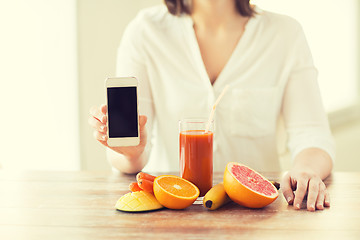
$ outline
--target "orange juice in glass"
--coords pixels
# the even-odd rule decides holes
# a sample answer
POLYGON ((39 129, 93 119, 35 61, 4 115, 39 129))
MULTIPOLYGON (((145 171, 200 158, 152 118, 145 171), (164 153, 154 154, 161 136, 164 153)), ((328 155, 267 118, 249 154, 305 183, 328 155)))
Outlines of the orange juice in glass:
POLYGON ((213 139, 214 125, 211 121, 208 132, 204 132, 208 123, 207 119, 182 119, 179 124, 179 128, 180 132, 179 136, 180 156, 180 176, 185 179, 190 181, 198 187, 200 191, 200 196, 204 196, 207 191, 211 189, 213 180, 213 139))

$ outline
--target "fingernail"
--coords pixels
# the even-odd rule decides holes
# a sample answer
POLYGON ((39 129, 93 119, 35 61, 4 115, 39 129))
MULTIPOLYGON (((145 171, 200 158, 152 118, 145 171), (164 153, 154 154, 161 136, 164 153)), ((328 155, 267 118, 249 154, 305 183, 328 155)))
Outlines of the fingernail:
POLYGON ((314 205, 310 205, 310 210, 315 210, 315 206, 314 205))
POLYGON ((104 135, 101 137, 104 141, 106 138, 106 136, 104 135))
POLYGON ((288 197, 287 200, 288 203, 290 203, 292 199, 291 197, 288 197))
POLYGON ((300 209, 300 204, 296 204, 296 208, 299 209, 300 209))
POLYGON ((105 127, 103 124, 101 127, 100 125, 100 130, 103 131, 105 127))

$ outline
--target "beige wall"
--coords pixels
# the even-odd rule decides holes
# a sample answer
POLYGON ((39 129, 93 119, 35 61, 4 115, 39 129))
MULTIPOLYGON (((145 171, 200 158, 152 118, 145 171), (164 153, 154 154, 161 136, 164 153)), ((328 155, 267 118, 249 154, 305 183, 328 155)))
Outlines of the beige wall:
POLYGON ((337 146, 337 158, 335 162, 335 170, 340 171, 360 171, 360 120, 355 120, 357 121, 350 122, 345 125, 333 128, 333 131, 335 138, 337 146))
POLYGON ((104 87, 104 81, 106 77, 115 75, 115 69, 116 51, 124 28, 131 19, 134 18, 139 9, 161 3, 161 0, 78 0, 78 52, 79 76, 80 134, 80 138, 81 144, 80 148, 81 164, 82 169, 89 170, 101 170, 110 169, 106 161, 104 147, 95 141, 92 135, 92 131, 87 122, 90 107, 94 105, 99 105, 105 102, 104 87))
POLYGON ((0 145, 0 164, 4 169, 17 171, 32 170, 79 170, 78 108, 77 71, 77 40, 76 24, 77 20, 76 1, 70 0, 15 0, 7 1, 0 1, 0 104, 1 108, 0 117, 1 134, 0 145))

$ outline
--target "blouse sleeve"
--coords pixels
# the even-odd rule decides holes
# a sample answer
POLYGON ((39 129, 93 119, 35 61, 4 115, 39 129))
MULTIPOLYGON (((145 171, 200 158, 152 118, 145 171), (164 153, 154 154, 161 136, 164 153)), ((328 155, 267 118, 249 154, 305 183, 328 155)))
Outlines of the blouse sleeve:
POLYGON ((326 113, 323 106, 317 79, 317 70, 313 63, 312 56, 303 31, 300 27, 294 44, 293 67, 285 89, 283 103, 283 114, 288 137, 288 147, 291 153, 293 160, 298 153, 307 148, 320 148, 329 154, 333 161, 335 160, 335 144, 330 129, 326 113))
MULTIPOLYGON (((138 16, 127 26, 125 30, 117 52, 116 75, 119 77, 136 77, 138 81, 138 92, 139 110, 139 114, 148 116, 146 125, 148 138, 147 141, 147 145, 145 150, 146 154, 146 158, 148 158, 151 147, 151 135, 154 119, 154 108, 152 95, 148 76, 146 68, 146 60, 142 43, 142 36, 141 20, 138 16)), ((112 154, 109 150, 107 154, 112 154)))

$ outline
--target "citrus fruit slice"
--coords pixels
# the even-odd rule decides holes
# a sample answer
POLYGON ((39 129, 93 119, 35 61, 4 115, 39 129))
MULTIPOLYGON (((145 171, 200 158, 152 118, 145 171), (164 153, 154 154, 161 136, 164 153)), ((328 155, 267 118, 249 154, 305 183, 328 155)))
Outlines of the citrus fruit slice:
POLYGON ((224 187, 226 192, 231 199, 235 202, 243 206, 251 208, 261 208, 273 202, 278 196, 278 192, 274 185, 263 176, 252 169, 240 163, 231 162, 227 164, 224 174, 224 187))
POLYGON ((154 180, 154 184, 153 188, 156 199, 164 206, 171 209, 183 209, 191 205, 198 197, 200 193, 199 189, 192 183, 182 178, 176 176, 170 175, 163 175, 158 177, 154 180))
POLYGON ((138 191, 136 192, 128 193, 122 196, 117 202, 115 206, 116 209, 121 211, 130 212, 138 212, 151 211, 163 208, 164 207, 160 204, 152 193, 142 191, 138 191))

